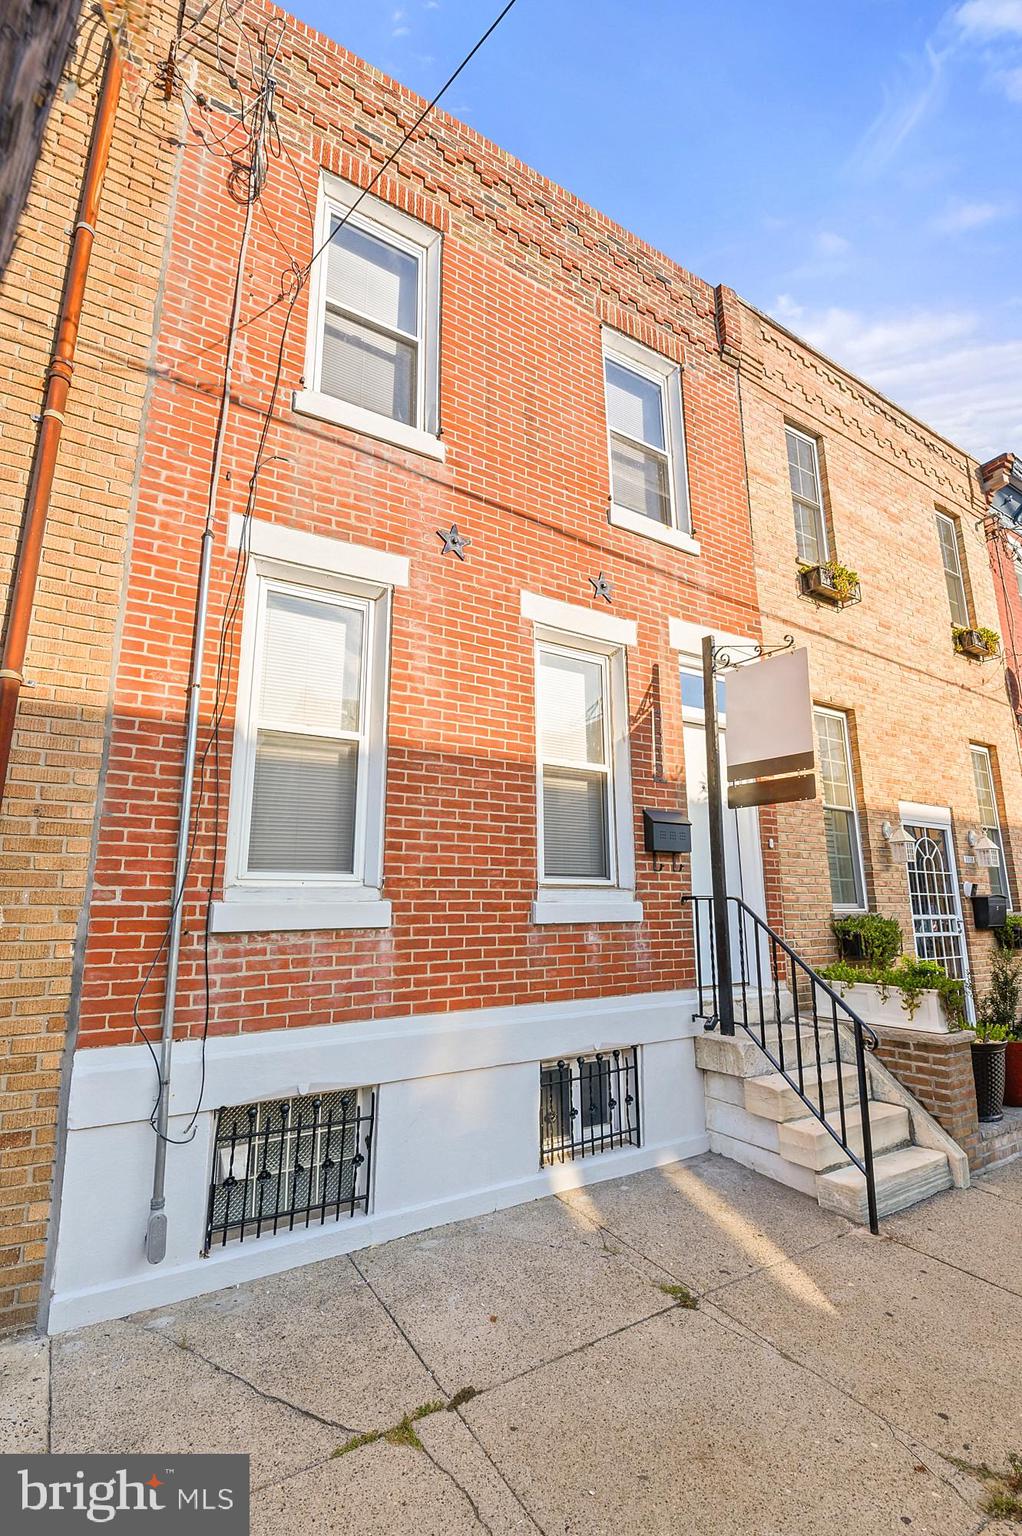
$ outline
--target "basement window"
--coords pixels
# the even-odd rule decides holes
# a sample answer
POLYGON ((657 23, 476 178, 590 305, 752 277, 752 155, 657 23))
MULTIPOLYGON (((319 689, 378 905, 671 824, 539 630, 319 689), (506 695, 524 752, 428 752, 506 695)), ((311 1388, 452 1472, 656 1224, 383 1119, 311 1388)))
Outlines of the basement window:
POLYGON ((233 1240, 244 1241, 334 1222, 368 1210, 376 1098, 376 1089, 360 1088, 220 1108, 217 1117, 204 1254, 233 1240))
POLYGON ((542 1064, 540 1074, 540 1167, 588 1157, 627 1145, 640 1146, 639 1099, 637 1049, 631 1046, 542 1064))

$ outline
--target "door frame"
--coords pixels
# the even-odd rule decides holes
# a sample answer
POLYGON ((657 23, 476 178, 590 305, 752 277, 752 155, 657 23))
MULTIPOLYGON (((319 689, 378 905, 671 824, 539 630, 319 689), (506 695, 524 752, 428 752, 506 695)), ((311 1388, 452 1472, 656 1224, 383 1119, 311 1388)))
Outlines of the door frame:
MULTIPOLYGON (((957 852, 955 845, 952 811, 950 807, 911 802, 899 802, 899 815, 902 826, 909 825, 929 826, 945 832, 950 864, 949 870, 955 905, 955 913, 960 924, 963 969, 966 991, 966 1015, 971 1018, 973 1006, 971 988, 972 969, 963 904, 957 852)), ((906 866, 906 887, 909 899, 910 920, 912 924, 913 949, 918 959, 914 919, 911 907, 911 889, 908 882, 908 871, 906 866)))

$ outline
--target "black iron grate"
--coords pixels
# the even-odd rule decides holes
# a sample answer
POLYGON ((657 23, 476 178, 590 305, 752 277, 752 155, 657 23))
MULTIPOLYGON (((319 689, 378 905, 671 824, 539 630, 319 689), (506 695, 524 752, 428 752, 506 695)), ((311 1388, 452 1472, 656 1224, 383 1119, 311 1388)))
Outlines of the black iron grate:
POLYGON ((541 1065, 540 1124, 541 1166, 587 1157, 622 1146, 640 1144, 637 1050, 634 1046, 541 1065))
POLYGON ((219 1245, 340 1219, 368 1209, 376 1093, 369 1090, 347 1090, 222 1108, 218 1112, 208 1210, 205 1252, 219 1245))

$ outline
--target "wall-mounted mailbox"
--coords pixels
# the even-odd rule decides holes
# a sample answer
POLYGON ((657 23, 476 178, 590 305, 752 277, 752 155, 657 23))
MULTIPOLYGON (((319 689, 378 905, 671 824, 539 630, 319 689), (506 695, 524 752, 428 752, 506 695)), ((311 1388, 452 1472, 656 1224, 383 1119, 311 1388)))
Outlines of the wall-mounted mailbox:
POLYGON ((978 930, 986 930, 1000 928, 1005 925, 1007 917, 1007 898, 1001 895, 989 894, 977 894, 972 897, 972 907, 975 926, 978 930))
POLYGON ((681 812, 667 809, 643 809, 644 845, 647 853, 673 855, 690 853, 692 845, 691 823, 681 812))

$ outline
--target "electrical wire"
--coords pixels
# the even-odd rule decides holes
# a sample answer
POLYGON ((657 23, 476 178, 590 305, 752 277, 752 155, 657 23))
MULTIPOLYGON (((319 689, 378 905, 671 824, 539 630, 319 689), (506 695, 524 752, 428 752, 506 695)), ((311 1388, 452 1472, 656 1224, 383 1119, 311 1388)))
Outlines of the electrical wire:
MULTIPOLYGON (((420 113, 416 120, 404 133, 395 148, 391 151, 347 210, 332 226, 330 235, 319 244, 303 267, 303 274, 307 279, 316 263, 329 247, 338 230, 343 227, 374 188, 445 94, 515 5, 518 0, 508 0, 503 8, 420 113)), ((269 313, 284 300, 279 294, 240 323, 239 329, 244 330, 269 313)), ((219 345, 225 339, 219 336, 184 361, 197 361, 207 351, 219 345)))
MULTIPOLYGON (((226 344, 225 373, 216 430, 207 507, 207 525, 213 514, 230 399, 230 359, 239 333, 283 303, 288 304, 278 346, 269 400, 264 408, 242 519, 241 535, 221 619, 209 733, 200 757, 183 875, 159 946, 144 976, 132 1008, 133 1023, 149 1050, 158 1073, 158 1089, 150 1120, 155 1134, 161 1135, 157 1123, 164 1090, 156 1048, 139 1018, 140 1004, 163 955, 195 859, 210 762, 213 787, 213 837, 205 896, 202 960, 204 1005, 200 1055, 200 1080, 195 1105, 180 1137, 161 1136, 166 1143, 186 1144, 194 1138, 206 1081, 206 1050, 211 1019, 210 941, 212 912, 221 844, 221 731, 233 680, 237 633, 248 569, 251 525, 260 473, 277 455, 264 456, 281 386, 287 339, 297 300, 317 260, 324 254, 334 236, 365 199, 457 78, 518 1, 509 0, 433 97, 324 240, 302 264, 288 249, 265 209, 258 209, 288 258, 288 268, 280 277, 280 291, 272 302, 243 321, 234 320, 222 340, 226 344)), ((242 100, 232 129, 221 135, 209 121, 211 103, 179 82, 190 124, 211 156, 230 161, 227 184, 230 197, 246 206, 246 222, 236 269, 232 313, 234 317, 242 283, 250 213, 259 205, 268 174, 268 158, 285 158, 298 183, 312 230, 316 222, 301 175, 279 131, 273 107, 275 83, 271 72, 286 33, 283 21, 269 42, 269 29, 260 37, 260 59, 256 60, 242 22, 246 1, 220 0, 215 45, 218 66, 230 87, 242 96, 237 70, 242 41, 246 46, 251 77, 262 79, 260 89, 250 107, 242 100), (234 71, 223 66, 222 34, 228 21, 236 31, 234 71), (204 116, 197 128, 188 112, 187 97, 204 116), (236 128, 244 133, 239 144, 231 141, 236 128)), ((192 26, 195 30, 209 9, 207 5, 192 26)), ((187 53, 200 45, 198 36, 187 53)))

